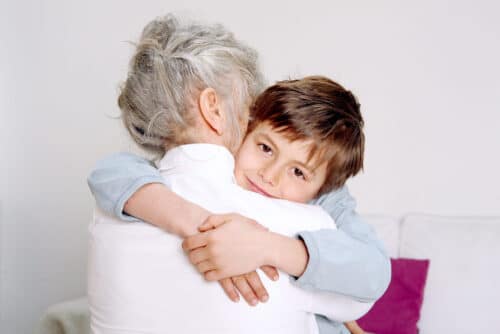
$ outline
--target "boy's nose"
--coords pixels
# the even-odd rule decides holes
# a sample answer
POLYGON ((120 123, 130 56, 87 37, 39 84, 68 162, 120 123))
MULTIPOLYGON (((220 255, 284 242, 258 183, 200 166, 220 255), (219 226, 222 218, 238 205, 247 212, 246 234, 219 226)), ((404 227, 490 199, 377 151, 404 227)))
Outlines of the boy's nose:
POLYGON ((265 183, 267 183, 271 185, 271 186, 275 186, 278 184, 279 180, 279 170, 276 165, 271 164, 264 167, 259 170, 259 175, 265 183))

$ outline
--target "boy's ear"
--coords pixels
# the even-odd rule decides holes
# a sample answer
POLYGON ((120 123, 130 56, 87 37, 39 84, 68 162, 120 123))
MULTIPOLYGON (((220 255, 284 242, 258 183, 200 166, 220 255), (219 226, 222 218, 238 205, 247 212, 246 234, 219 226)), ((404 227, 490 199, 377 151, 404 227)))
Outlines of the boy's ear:
POLYGON ((200 94, 199 101, 199 109, 202 116, 204 120, 211 129, 216 132, 219 136, 222 135, 225 129, 225 124, 226 120, 224 111, 221 107, 221 101, 217 93, 214 89, 209 87, 204 89, 200 94))

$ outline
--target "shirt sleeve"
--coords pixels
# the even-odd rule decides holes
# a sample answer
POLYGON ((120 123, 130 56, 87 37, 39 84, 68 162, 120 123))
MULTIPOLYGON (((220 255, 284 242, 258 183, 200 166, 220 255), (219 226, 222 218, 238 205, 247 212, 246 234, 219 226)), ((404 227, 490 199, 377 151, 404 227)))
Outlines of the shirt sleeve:
POLYGON ((97 206, 106 213, 126 221, 137 221, 137 219, 124 213, 123 209, 126 202, 138 189, 147 184, 152 183, 164 183, 164 180, 155 166, 150 161, 136 155, 129 153, 118 153, 109 156, 97 162, 95 167, 88 177, 87 181, 90 189, 95 198, 97 206))
POLYGON ((345 326, 342 322, 334 321, 324 316, 320 315, 315 315, 316 320, 318 325, 319 333, 322 334, 351 334, 350 332, 345 326))
POLYGON ((304 241, 309 253, 309 261, 305 271, 294 283, 299 287, 337 293, 363 301, 373 301, 381 297, 389 285, 391 274, 390 260, 381 241, 377 237, 372 227, 366 223, 355 211, 356 203, 346 187, 344 187, 336 191, 323 195, 313 203, 319 205, 325 209, 335 221, 337 226, 336 230, 324 229, 316 231, 304 231, 299 233, 299 237, 304 241))

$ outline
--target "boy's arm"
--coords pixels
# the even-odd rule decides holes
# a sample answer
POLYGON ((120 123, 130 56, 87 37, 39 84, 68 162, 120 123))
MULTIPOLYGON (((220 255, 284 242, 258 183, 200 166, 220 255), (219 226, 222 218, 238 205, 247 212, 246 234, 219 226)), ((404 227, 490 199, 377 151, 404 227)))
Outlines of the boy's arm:
POLYGON ((88 184, 96 200, 97 206, 107 213, 125 221, 138 221, 135 217, 139 217, 143 220, 170 232, 184 237, 197 233, 197 227, 208 215, 208 211, 184 199, 172 192, 165 186, 164 181, 157 168, 148 160, 129 153, 118 153, 100 160, 88 178, 88 184))
MULTIPOLYGON (((186 200, 169 190, 158 170, 150 161, 130 153, 118 153, 100 160, 88 178, 88 184, 96 200, 97 206, 110 215, 126 221, 138 221, 137 217, 144 221, 170 232, 183 237, 196 234, 198 226, 205 220, 209 213, 204 209, 186 200)), ((238 291, 248 303, 258 298, 262 301, 266 299, 267 292, 256 273, 247 273, 248 279, 238 279, 235 287, 230 279, 225 279, 220 282, 228 297, 234 301, 238 300, 238 291)), ((277 274, 275 268, 262 268, 267 276, 271 277, 277 274)))
POLYGON ((152 183, 143 186, 136 191, 124 205, 124 211, 129 215, 140 218, 144 221, 157 226, 170 233, 185 237, 198 233, 198 226, 209 216, 210 212, 195 204, 184 199, 168 189, 164 184, 152 183))
POLYGON ((139 221, 135 217, 125 214, 124 207, 127 201, 138 189, 147 184, 156 183, 165 183, 159 172, 150 161, 133 154, 127 153, 117 153, 109 156, 98 161, 95 167, 88 177, 87 181, 90 189, 95 198, 98 207, 108 214, 125 221, 139 221))
POLYGON ((183 248, 189 255, 189 260, 208 281, 214 281, 233 276, 240 275, 266 265, 277 268, 290 275, 299 276, 304 272, 308 259, 306 247, 301 240, 270 231, 256 221, 236 213, 229 214, 218 214, 212 215, 199 227, 200 233, 186 238, 182 244, 183 248))
MULTIPOLYGON (((188 254, 189 260, 208 281, 214 281, 226 277, 240 274, 266 264, 274 266, 290 274, 296 274, 296 270, 300 271, 301 257, 307 263, 307 252, 299 240, 269 231, 254 221, 238 214, 227 214, 223 215, 212 215, 200 228, 202 233, 186 238, 183 243, 183 248, 188 254)), ((296 287, 291 291, 295 303, 307 312, 323 315, 331 320, 342 321, 357 319, 367 312, 372 307, 373 302, 358 301, 351 297, 334 292, 306 289, 296 287)))
POLYGON ((372 227, 364 222, 362 218, 355 211, 356 202, 349 193, 347 187, 338 190, 322 196, 314 203, 323 207, 335 221, 338 229, 334 230, 325 229, 317 231, 301 231, 298 236, 305 242, 309 255, 309 261, 305 271, 294 283, 300 287, 311 288, 338 293, 365 301, 372 301, 378 299, 384 292, 389 284, 391 275, 390 260, 381 242, 377 237, 372 227))

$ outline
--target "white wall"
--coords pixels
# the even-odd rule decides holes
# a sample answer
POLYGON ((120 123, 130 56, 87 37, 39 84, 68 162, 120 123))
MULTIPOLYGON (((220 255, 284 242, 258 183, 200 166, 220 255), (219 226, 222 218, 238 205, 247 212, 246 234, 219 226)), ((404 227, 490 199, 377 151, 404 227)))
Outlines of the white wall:
POLYGON ((86 227, 91 216, 93 201, 86 186, 85 178, 96 159, 114 151, 128 149, 129 145, 119 120, 111 118, 119 114, 115 103, 119 81, 124 79, 131 48, 125 41, 137 38, 143 25, 153 17, 174 10, 211 22, 220 21, 260 51, 264 70, 270 82, 291 76, 322 74, 330 76, 353 90, 360 99, 366 122, 367 145, 365 173, 351 182, 351 188, 358 200, 360 211, 398 215, 411 211, 459 215, 500 215, 499 147, 500 141, 500 23, 497 18, 500 7, 496 1, 421 1, 417 2, 385 1, 311 1, 291 2, 181 1, 135 1, 99 1, 27 0, 0 4, 0 90, 2 162, 0 205, 0 316, 2 333, 29 333, 44 308, 53 303, 82 295, 85 291, 86 227))

